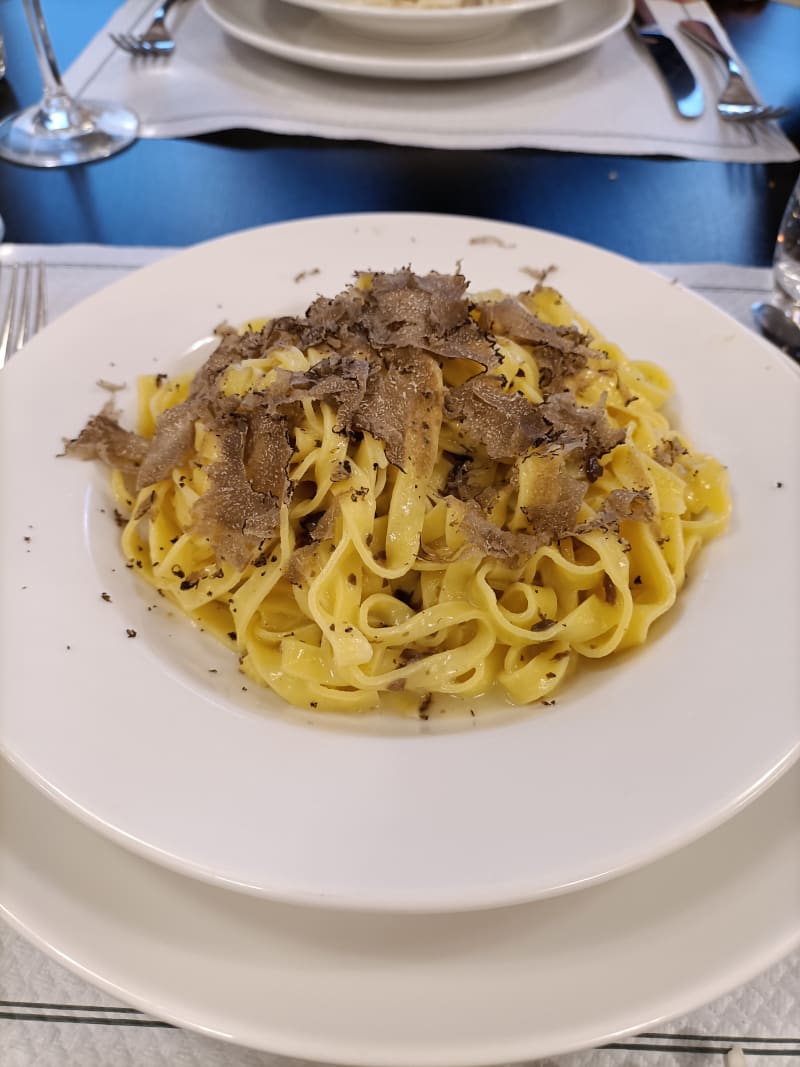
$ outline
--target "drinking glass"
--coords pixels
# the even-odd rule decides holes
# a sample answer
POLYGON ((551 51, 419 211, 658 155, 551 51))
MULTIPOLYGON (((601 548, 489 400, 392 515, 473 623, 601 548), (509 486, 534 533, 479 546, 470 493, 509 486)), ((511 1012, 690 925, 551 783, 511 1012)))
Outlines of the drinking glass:
POLYGON ((0 123, 0 157, 14 162, 32 166, 49 167, 77 164, 108 157, 129 145, 138 135, 138 119, 133 112, 112 103, 74 99, 67 91, 62 81, 39 0, 22 0, 33 39, 44 88, 43 99, 37 104, 12 115, 0 123))
POLYGON ((800 180, 799 178, 788 203, 781 223, 775 249, 774 262, 774 276, 776 285, 791 301, 796 307, 800 309, 800 180))

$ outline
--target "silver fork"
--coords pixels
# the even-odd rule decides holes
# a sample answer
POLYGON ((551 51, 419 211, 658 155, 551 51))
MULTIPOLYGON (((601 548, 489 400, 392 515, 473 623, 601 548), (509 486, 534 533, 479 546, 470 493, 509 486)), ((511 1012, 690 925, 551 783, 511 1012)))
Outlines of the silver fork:
POLYGON ((177 0, 164 0, 156 12, 149 27, 142 34, 110 34, 111 38, 116 46, 134 56, 162 56, 169 55, 175 48, 175 42, 166 26, 165 18, 169 10, 177 0))
POLYGON ((47 316, 44 263, 40 262, 35 265, 27 264, 21 267, 17 265, 10 267, 11 277, 8 293, 0 322, 0 368, 40 329, 46 324, 47 316))
POLYGON ((711 25, 700 20, 686 19, 678 23, 680 29, 690 40, 725 62, 728 74, 728 81, 716 105, 721 118, 729 121, 748 122, 776 119, 788 114, 791 108, 767 106, 757 99, 746 85, 740 68, 734 56, 729 53, 717 36, 711 25))

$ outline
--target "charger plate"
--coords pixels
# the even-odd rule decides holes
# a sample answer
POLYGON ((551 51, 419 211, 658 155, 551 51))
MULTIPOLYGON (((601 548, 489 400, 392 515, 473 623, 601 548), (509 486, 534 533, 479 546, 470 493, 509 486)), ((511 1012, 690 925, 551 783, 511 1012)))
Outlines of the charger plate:
POLYGON ((794 769, 738 817, 701 841, 645 869, 596 888, 547 901, 474 915, 428 916, 359 915, 275 904, 204 885, 155 866, 105 840, 55 807, 0 761, 0 913, 59 961, 117 997, 153 1015, 229 1041, 296 1057, 371 1067, 459 1067, 527 1061, 618 1039, 627 1032, 651 1029, 735 987, 800 944, 800 769, 794 769))

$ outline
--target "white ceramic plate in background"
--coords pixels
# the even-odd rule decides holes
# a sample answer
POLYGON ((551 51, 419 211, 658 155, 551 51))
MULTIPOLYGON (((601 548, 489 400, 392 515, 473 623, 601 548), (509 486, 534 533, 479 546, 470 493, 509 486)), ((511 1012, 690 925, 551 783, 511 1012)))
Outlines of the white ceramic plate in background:
POLYGON ((386 38, 396 41, 413 41, 422 46, 466 40, 494 33, 521 14, 554 6, 564 0, 490 0, 484 3, 420 6, 414 3, 375 2, 371 0, 285 0, 285 2, 320 12, 328 19, 352 31, 370 36, 386 38))
POLYGON ((310 66, 337 72, 383 78, 438 80, 483 77, 542 67, 590 50, 626 25, 634 8, 631 0, 563 0, 552 8, 523 14, 492 34, 475 39, 424 44, 391 38, 381 39, 353 33, 349 27, 339 26, 321 13, 290 6, 278 0, 263 0, 258 5, 249 0, 202 0, 206 11, 229 35, 267 53, 310 66))
POLYGON ((800 588, 799 554, 775 547, 796 524, 800 490, 795 473, 800 446, 800 373, 777 351, 703 301, 630 261, 552 234, 478 219, 398 214, 322 217, 244 232, 176 254, 104 290, 39 334, 0 377, 0 485, 4 494, 0 622, 0 745, 25 775, 93 825, 140 852, 192 874, 284 900, 357 908, 451 910, 518 902, 584 885, 654 859, 707 831, 747 803, 794 760, 800 746, 796 649, 800 646, 799 598, 775 592, 800 588), (661 363, 677 382, 673 415, 697 445, 722 458, 730 467, 734 504, 732 530, 701 552, 675 610, 642 649, 578 674, 558 693, 555 707, 513 711, 490 697, 476 720, 401 722, 377 715, 341 721, 298 711, 242 680, 233 655, 164 606, 123 567, 104 471, 57 457, 63 435, 73 435, 107 399, 97 379, 133 383, 138 373, 174 370, 182 353, 220 321, 302 311, 317 292, 336 293, 358 268, 450 271, 458 261, 476 289, 530 287, 526 268, 558 265, 554 280, 576 307, 632 356, 661 363))
POLYGON ((369 916, 279 905, 214 888, 166 871, 119 848, 64 814, 0 762, 0 914, 66 965, 118 997, 154 1015, 243 1045, 307 1059, 376 1067, 458 1067, 527 1061, 605 1042, 689 1011, 752 977, 800 943, 800 768, 792 771, 726 826, 668 859, 600 887, 543 902, 470 916, 369 916))

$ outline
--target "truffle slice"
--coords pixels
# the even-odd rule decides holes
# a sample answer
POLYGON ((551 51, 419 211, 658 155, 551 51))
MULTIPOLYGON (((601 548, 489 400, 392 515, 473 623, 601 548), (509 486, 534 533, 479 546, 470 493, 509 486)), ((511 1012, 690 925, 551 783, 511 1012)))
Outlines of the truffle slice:
POLYGON ((498 526, 486 516, 475 500, 463 502, 451 497, 447 499, 448 504, 461 512, 459 529, 468 546, 483 556, 515 561, 532 556, 541 547, 549 542, 549 538, 544 538, 536 534, 508 531, 498 526))
POLYGON ((655 517, 655 506, 649 491, 645 489, 637 490, 617 489, 612 491, 594 518, 579 525, 574 532, 578 535, 600 529, 618 531, 620 522, 625 519, 640 522, 651 522, 655 517))
POLYGON ((278 371, 274 384, 267 394, 267 402, 277 409, 282 409, 307 397, 327 401, 338 409, 338 428, 348 428, 354 414, 363 403, 372 366, 366 359, 336 354, 321 360, 303 372, 278 371))
POLYGON ((114 467, 129 475, 136 474, 148 450, 149 442, 137 434, 122 428, 118 423, 110 403, 97 415, 92 417, 76 438, 65 443, 64 455, 85 460, 98 459, 110 467, 114 467))
POLYGON ((466 295, 467 282, 461 274, 449 275, 432 272, 427 275, 416 275, 408 269, 391 273, 376 273, 364 289, 357 283, 331 299, 320 297, 311 304, 304 318, 284 318, 276 320, 266 331, 265 344, 291 343, 303 347, 327 345, 343 354, 361 353, 369 358, 390 349, 415 347, 445 358, 464 358, 488 368, 497 363, 498 357, 491 340, 484 335, 470 316, 470 305, 466 295))
POLYGON ((552 393, 538 409, 551 427, 547 438, 561 446, 565 452, 576 452, 580 455, 587 478, 593 482, 603 473, 598 460, 625 440, 626 433, 624 429, 615 427, 609 422, 605 409, 605 395, 592 407, 578 405, 572 393, 552 393))
POLYGON ((500 301, 477 304, 479 326, 486 332, 532 346, 539 371, 539 387, 545 393, 562 389, 566 380, 576 374, 586 366, 589 358, 597 355, 587 345, 587 338, 575 328, 556 326, 545 322, 532 313, 517 299, 510 297, 500 301))
POLYGON ((550 455, 536 458, 531 461, 536 463, 536 476, 529 488, 527 499, 520 509, 524 515, 531 533, 544 544, 554 543, 573 531, 588 484, 569 472, 562 456, 550 455))
POLYGON ((511 461, 527 451, 532 445, 545 439, 551 425, 542 416, 541 405, 534 405, 520 393, 504 393, 498 379, 488 375, 477 375, 459 386, 448 390, 445 403, 445 416, 457 429, 458 435, 466 446, 472 449, 484 448, 490 458, 511 461))
POLYGON ((156 421, 156 431, 137 478, 137 488, 141 489, 168 477, 174 468, 186 462, 194 445, 194 422, 215 407, 233 407, 236 401, 223 405, 219 396, 219 379, 230 365, 257 353, 251 350, 254 344, 253 335, 240 335, 231 329, 223 328, 220 333, 220 344, 195 375, 186 400, 163 412, 156 421))
POLYGON ((368 432, 385 443, 387 459, 404 471, 412 467, 426 479, 436 460, 442 415, 443 388, 441 370, 435 358, 422 351, 407 347, 390 355, 383 366, 372 375, 368 384, 364 401, 352 420, 353 428, 368 432))
MULTIPOLYGON (((216 555, 242 570, 248 564, 260 542, 273 539, 278 531, 282 498, 270 492, 258 492, 249 482, 245 457, 248 434, 248 420, 230 415, 223 424, 213 427, 219 438, 217 459, 209 468, 210 488, 195 502, 192 513, 193 522, 192 533, 209 539, 216 555)), ((256 445, 250 452, 251 463, 257 468, 262 458, 256 445)), ((272 477, 259 472, 264 481, 271 482, 272 477)))

